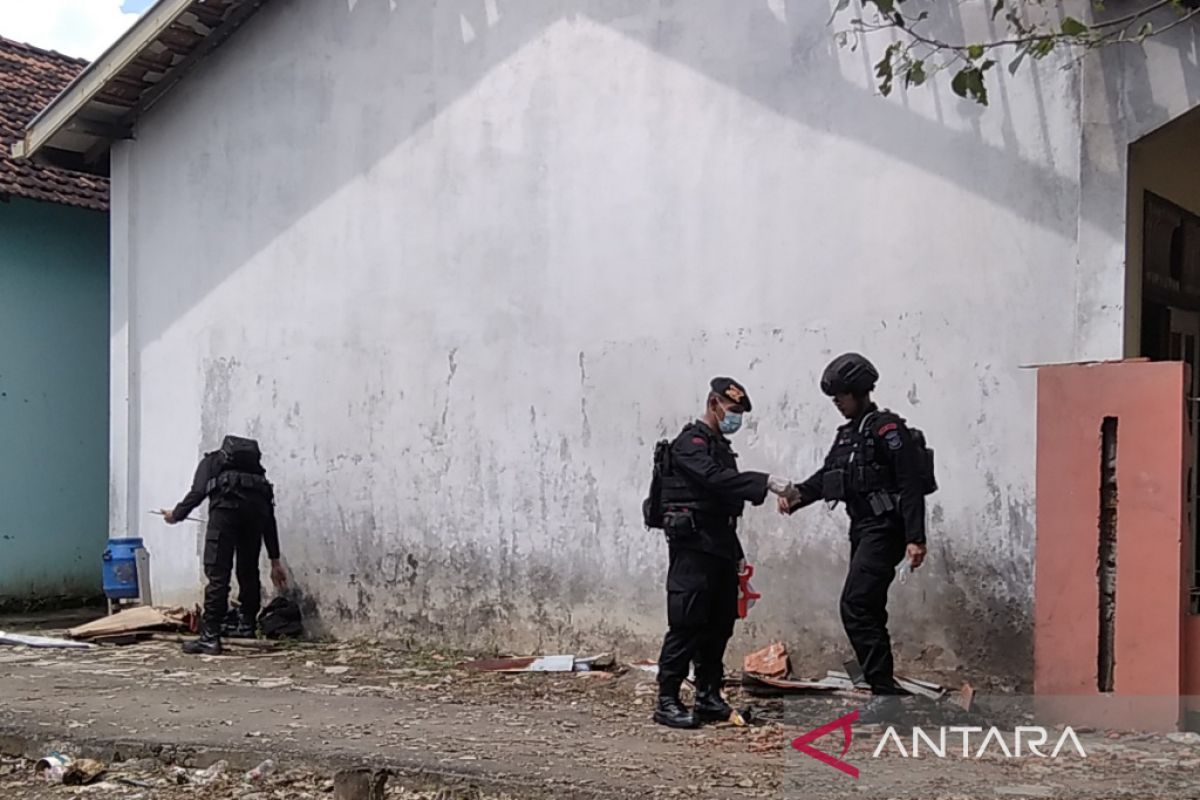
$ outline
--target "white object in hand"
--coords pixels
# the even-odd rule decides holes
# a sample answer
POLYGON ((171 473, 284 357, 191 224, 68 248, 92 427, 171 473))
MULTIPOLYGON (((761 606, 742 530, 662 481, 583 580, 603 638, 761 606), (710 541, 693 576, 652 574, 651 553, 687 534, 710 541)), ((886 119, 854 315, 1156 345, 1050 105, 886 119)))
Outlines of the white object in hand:
POLYGON ((906 557, 897 568, 896 573, 900 584, 906 583, 908 577, 912 572, 913 570, 911 561, 906 557))
POLYGON ((769 475, 767 484, 769 491, 777 495, 784 495, 791 487, 791 483, 787 480, 773 475, 769 475))

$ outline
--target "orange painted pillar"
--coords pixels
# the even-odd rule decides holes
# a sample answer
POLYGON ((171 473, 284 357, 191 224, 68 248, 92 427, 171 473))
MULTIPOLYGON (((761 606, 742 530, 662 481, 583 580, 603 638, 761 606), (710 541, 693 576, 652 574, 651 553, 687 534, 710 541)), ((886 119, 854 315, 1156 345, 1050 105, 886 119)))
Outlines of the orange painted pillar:
POLYGON ((1185 566, 1190 556, 1185 497, 1187 431, 1185 399, 1186 366, 1178 362, 1131 361, 1041 367, 1038 374, 1037 466, 1037 513, 1034 602, 1035 692, 1039 714, 1046 719, 1071 725, 1177 731, 1182 723, 1182 697, 1192 685, 1185 642, 1194 636, 1187 613, 1185 566), (1102 429, 1107 418, 1115 421, 1115 517, 1115 617, 1111 650, 1112 688, 1101 691, 1101 589, 1099 571, 1101 532, 1102 429))

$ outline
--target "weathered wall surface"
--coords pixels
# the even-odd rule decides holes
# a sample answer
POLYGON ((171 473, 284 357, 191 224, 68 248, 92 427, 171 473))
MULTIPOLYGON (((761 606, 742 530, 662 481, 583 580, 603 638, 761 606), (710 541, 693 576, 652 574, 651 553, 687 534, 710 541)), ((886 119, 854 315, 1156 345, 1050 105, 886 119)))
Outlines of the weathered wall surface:
POLYGON ((106 391, 108 356, 105 332, 108 313, 108 226, 106 214, 23 200, 0 203, 0 603, 22 603, 63 595, 94 595, 100 593, 100 559, 107 536, 105 460, 108 448, 106 391))
MULTIPOLYGON (((839 420, 815 382, 832 354, 859 348, 881 366, 880 400, 926 429, 938 453, 942 491, 931 500, 930 567, 894 595, 895 633, 903 658, 1028 676, 1034 509, 1034 379, 1020 364, 1120 355, 1120 301, 1078 291, 1092 267, 1079 261, 1080 90, 1075 74, 1045 63, 1004 81, 988 111, 958 101, 941 82, 886 101, 874 95, 870 66, 884 45, 839 52, 826 26, 829 9, 799 0, 671 2, 274 2, 151 114, 114 157, 114 321, 113 526, 146 537, 154 553, 156 597, 191 602, 200 588, 197 529, 166 529, 138 510, 174 502, 189 482, 196 457, 229 430, 260 437, 278 490, 286 559, 336 631, 370 629, 398 637, 513 650, 624 644, 651 653, 663 627, 664 544, 639 524, 652 443, 698 412, 709 376, 729 372, 749 385, 756 411, 736 442, 745 466, 803 476, 817 465, 839 420), (1096 322, 1081 336, 1076 319, 1096 322)), ((847 548, 843 515, 815 509, 785 521, 766 508, 748 511, 744 537, 766 597, 740 631, 742 645, 782 636, 803 659, 847 651, 835 609, 847 548)))

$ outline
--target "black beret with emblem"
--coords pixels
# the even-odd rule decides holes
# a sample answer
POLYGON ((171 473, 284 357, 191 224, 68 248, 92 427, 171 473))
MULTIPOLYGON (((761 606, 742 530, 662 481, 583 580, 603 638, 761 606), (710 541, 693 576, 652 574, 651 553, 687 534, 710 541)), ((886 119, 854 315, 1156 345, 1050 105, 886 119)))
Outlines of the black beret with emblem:
POLYGON ((710 384, 712 392, 738 405, 747 413, 752 410, 751 400, 745 388, 739 383, 731 378, 725 377, 717 377, 712 380, 710 384))

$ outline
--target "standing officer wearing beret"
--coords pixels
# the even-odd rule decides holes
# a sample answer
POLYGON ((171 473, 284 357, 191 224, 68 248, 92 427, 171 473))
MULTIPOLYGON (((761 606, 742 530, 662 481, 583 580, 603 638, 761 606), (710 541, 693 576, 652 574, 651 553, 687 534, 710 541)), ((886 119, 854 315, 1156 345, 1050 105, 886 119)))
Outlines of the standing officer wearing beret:
POLYGON ((704 721, 727 721, 732 710, 719 693, 723 677, 723 657, 737 617, 738 575, 745 556, 735 528, 746 502, 762 505, 768 492, 795 497, 794 490, 787 481, 759 472, 741 472, 727 436, 739 431, 744 414, 752 410, 751 400, 742 384, 724 377, 712 380, 703 417, 685 427, 671 444, 662 479, 661 503, 669 547, 667 586, 668 625, 659 660, 659 696, 653 720, 669 727, 692 728, 704 721), (695 668, 696 696, 694 714, 683 705, 678 694, 692 664, 695 668))

